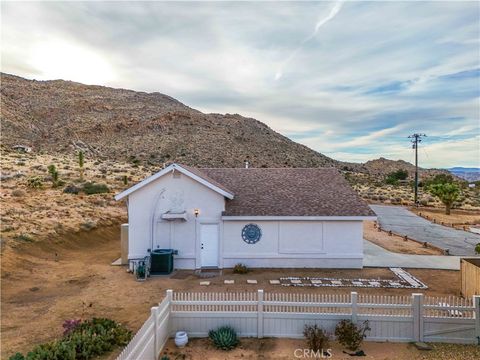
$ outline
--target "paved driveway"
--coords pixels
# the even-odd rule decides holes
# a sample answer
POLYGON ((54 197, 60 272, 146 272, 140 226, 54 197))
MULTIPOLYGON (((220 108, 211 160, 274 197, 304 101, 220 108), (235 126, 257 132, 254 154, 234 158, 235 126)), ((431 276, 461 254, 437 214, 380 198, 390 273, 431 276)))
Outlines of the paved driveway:
POLYGON ((451 255, 475 255, 474 246, 480 242, 480 235, 450 228, 440 225, 431 223, 431 222, 416 215, 405 208, 397 206, 371 205, 371 208, 376 212, 380 226, 386 230, 390 230, 398 234, 407 236, 422 242, 428 242, 443 249, 449 249, 451 255))
POLYGON ((364 240, 364 258, 363 265, 366 267, 395 267, 408 268, 431 269, 458 270, 460 269, 460 257, 456 256, 419 255, 402 254, 391 252, 381 247, 366 240, 364 240))

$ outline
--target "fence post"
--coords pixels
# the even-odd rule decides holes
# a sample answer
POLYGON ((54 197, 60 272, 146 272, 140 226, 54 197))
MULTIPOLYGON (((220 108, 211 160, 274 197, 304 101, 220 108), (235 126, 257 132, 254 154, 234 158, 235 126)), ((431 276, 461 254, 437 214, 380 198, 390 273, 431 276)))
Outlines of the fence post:
POLYGON ((169 289, 166 292, 166 297, 168 302, 167 305, 168 310, 167 333, 171 335, 172 321, 171 312, 173 297, 173 290, 169 289))
POLYGON ((263 338, 263 324, 264 326, 263 319, 263 308, 264 294, 264 290, 260 289, 258 290, 257 307, 257 334, 258 338, 263 338))
POLYGON ((156 360, 157 358, 157 350, 159 346, 158 341, 158 312, 159 308, 158 306, 156 307, 152 307, 151 310, 151 314, 153 318, 154 322, 154 328, 153 326, 154 335, 154 339, 153 360, 156 360))
POLYGON ((424 322, 423 313, 423 293, 412 293, 412 305, 413 327, 413 340, 417 342, 422 342, 424 337, 424 330, 423 326, 424 322))
POLYGON ((166 292, 166 296, 168 300, 168 304, 170 305, 172 300, 173 300, 173 290, 169 289, 166 292))
POLYGON ((358 297, 358 293, 356 292, 351 292, 351 321, 355 324, 357 324, 358 320, 358 309, 357 305, 358 297))
POLYGON ((473 298, 475 310, 475 337, 477 341, 477 345, 480 345, 480 295, 473 295, 473 298))

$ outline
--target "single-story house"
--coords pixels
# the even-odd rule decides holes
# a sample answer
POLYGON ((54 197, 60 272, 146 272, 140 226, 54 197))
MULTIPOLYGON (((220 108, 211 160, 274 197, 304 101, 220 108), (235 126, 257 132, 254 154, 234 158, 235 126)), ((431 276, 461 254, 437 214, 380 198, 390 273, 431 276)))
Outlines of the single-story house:
POLYGON ((376 220, 375 214, 350 186, 336 168, 195 168, 179 164, 171 164, 160 171, 115 196, 116 200, 127 199, 128 215, 128 259, 144 258, 151 251, 158 248, 178 250, 174 262, 177 269, 230 268, 239 262, 251 267, 268 268, 362 268, 363 256, 363 220, 376 220))

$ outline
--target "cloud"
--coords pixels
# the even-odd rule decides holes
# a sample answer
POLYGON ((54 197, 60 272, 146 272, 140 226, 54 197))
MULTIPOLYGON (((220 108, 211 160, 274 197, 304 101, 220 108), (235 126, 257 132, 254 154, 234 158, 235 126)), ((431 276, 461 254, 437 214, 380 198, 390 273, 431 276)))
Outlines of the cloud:
POLYGON ((342 6, 342 1, 337 1, 331 9, 326 17, 321 16, 315 25, 314 31, 310 35, 303 39, 299 46, 294 50, 280 66, 275 75, 275 80, 279 80, 283 75, 284 69, 293 59, 305 44, 316 36, 320 28, 335 17, 340 10, 342 6))
POLYGON ((478 138, 480 131, 478 21, 480 9, 475 2, 234 2, 118 2, 1 2, 2 71, 37 79, 60 78, 145 91, 159 91, 174 97, 194 108, 207 112, 239 113, 265 122, 275 130, 318 151, 341 160, 366 160, 381 156, 411 160, 411 148, 407 136, 415 131, 429 134, 424 144, 429 157, 423 156, 423 166, 477 165, 479 161, 478 138), (275 80, 272 68, 284 75, 275 80), (37 51, 42 48, 56 51, 37 51))

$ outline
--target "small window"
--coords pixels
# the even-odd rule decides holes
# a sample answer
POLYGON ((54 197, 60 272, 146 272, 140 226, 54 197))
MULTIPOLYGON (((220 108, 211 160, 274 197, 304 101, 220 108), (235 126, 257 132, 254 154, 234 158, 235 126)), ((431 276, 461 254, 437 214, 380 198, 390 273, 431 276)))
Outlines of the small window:
POLYGON ((173 178, 177 179, 181 177, 181 173, 178 171, 174 171, 173 174, 173 178))

